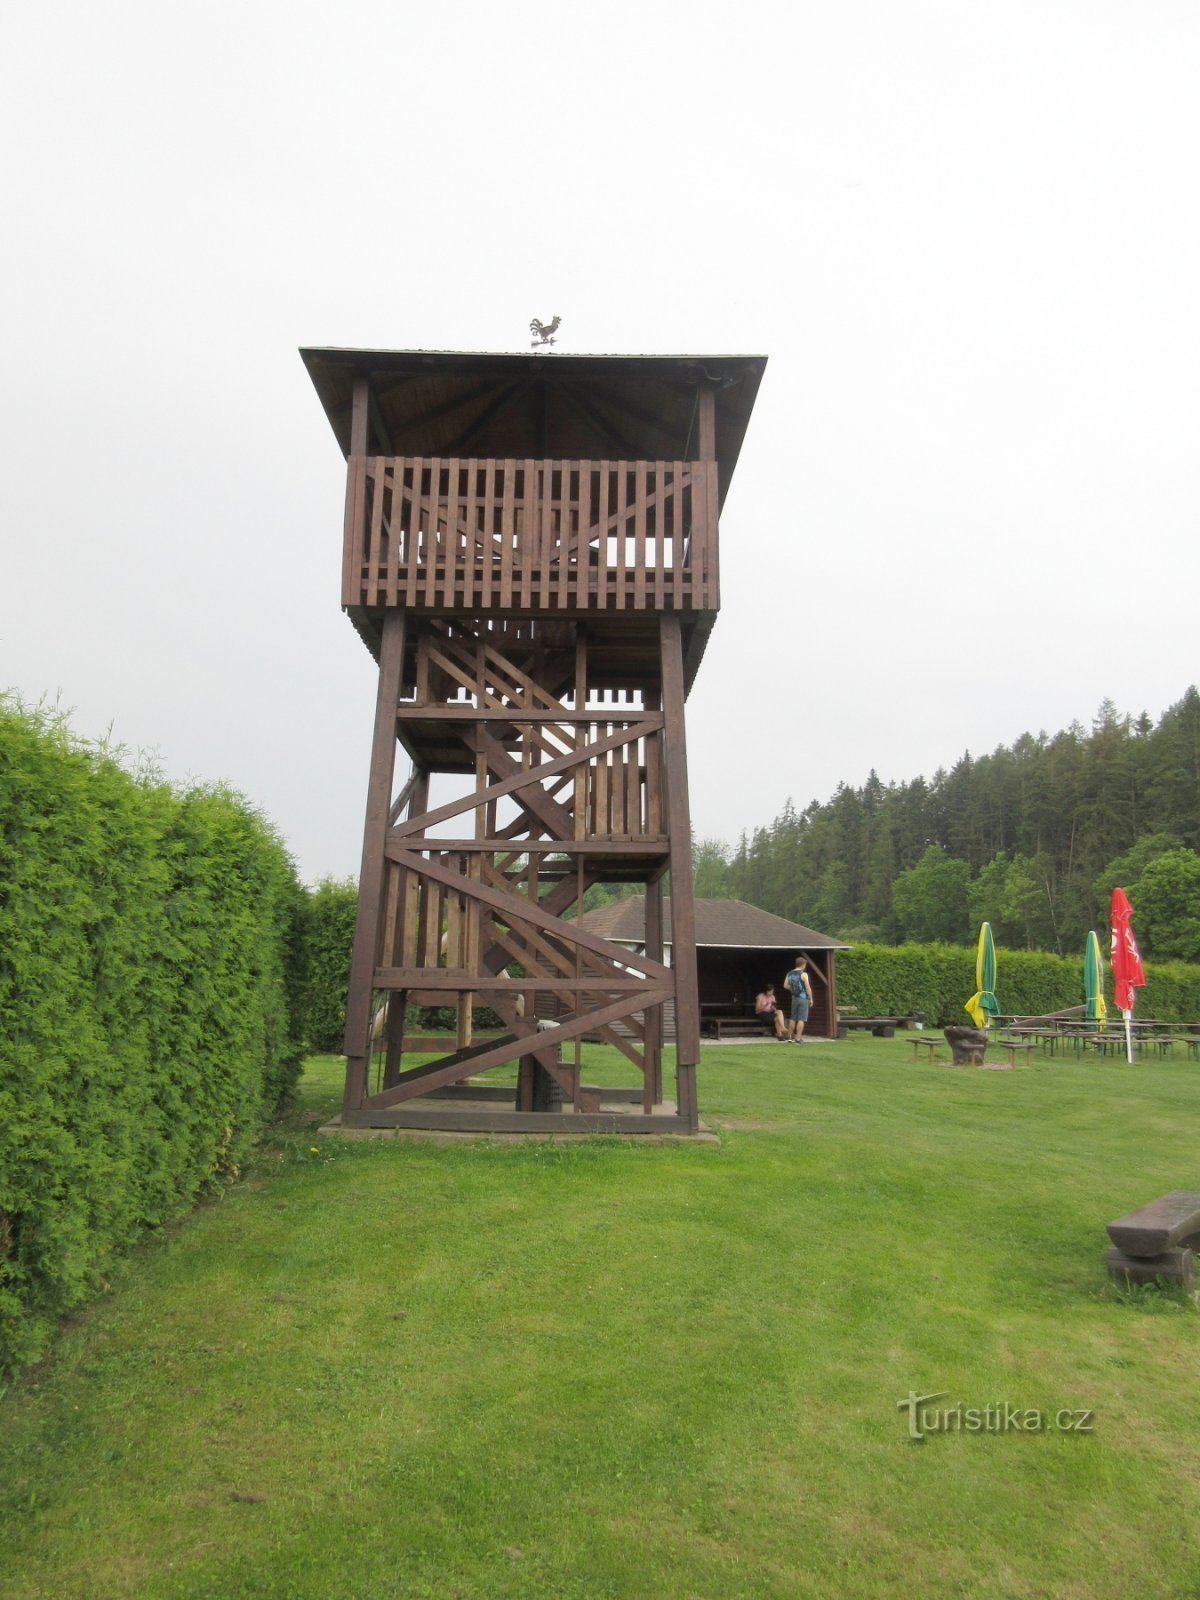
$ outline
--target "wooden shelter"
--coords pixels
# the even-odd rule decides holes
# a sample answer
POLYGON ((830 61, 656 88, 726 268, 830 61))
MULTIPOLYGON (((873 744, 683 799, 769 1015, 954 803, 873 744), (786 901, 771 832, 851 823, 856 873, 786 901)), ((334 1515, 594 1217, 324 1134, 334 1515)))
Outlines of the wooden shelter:
MULTIPOLYGON (((739 900, 695 900, 695 939, 699 1001, 702 1023, 714 1024, 752 1015, 755 996, 768 983, 774 983, 781 1005, 788 1004, 782 981, 797 955, 807 956, 813 1001, 806 1033, 811 1037, 838 1037, 836 954, 850 945, 739 900)), ((646 903, 642 896, 632 896, 585 913, 584 929, 639 953, 645 949, 646 903)), ((663 909, 665 958, 673 959, 672 902, 667 897, 663 909)), ((670 1039, 673 1020, 668 1012, 664 1031, 670 1039)))
POLYGON ((762 357, 512 355, 310 349, 300 352, 348 463, 341 601, 380 666, 345 1038, 344 1125, 694 1132, 700 1018, 695 964, 684 706, 719 605, 718 522, 766 360, 762 357), (592 882, 644 883, 647 924, 644 954, 630 953, 568 918, 592 882), (638 1071, 638 1082, 617 1098, 579 1084, 579 1041, 586 1032, 616 1043, 638 1071), (413 1063, 406 1005, 432 999, 455 1009, 457 1029, 438 1059, 413 1063), (677 1022, 676 1104, 663 1116, 660 1060, 663 1006, 670 1002, 677 1022), (663 961, 662 879, 669 867, 675 896, 676 960, 663 961), (466 1084, 472 1075, 514 1059, 520 1066, 516 1093, 466 1084), (538 1030, 539 1002, 556 995, 562 1016, 552 1034, 538 1030), (372 1018, 380 997, 387 1006, 380 1057, 372 1058, 372 1018), (503 1019, 499 1037, 475 1037, 480 1006, 503 1019), (436 774, 455 797, 434 803, 429 785, 436 774), (397 784, 397 746, 411 759, 411 775, 397 784))

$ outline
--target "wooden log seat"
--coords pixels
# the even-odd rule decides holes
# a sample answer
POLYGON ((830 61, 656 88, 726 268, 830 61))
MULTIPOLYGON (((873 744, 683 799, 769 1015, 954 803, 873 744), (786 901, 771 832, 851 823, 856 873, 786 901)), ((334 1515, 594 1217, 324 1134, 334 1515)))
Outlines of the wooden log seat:
POLYGON ((950 1025, 943 1030, 944 1036, 951 1049, 953 1064, 982 1066, 987 1042, 986 1030, 965 1025, 950 1025))
POLYGON ((869 1030, 875 1037, 892 1038, 900 1021, 898 1017, 875 1017, 839 1016, 838 1027, 838 1038, 846 1038, 850 1030, 869 1030))
POLYGON ((1174 1191, 1109 1224, 1107 1230, 1112 1246, 1107 1253, 1107 1265, 1110 1276, 1126 1283, 1152 1283, 1162 1281, 1180 1285, 1189 1290, 1194 1287, 1193 1250, 1200 1245, 1200 1192, 1174 1191))

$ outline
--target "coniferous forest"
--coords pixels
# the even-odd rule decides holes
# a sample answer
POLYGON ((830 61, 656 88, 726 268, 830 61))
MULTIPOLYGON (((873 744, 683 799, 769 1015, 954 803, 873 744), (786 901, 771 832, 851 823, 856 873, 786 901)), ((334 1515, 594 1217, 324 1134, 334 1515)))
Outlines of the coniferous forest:
POLYGON ((1079 950, 1089 928, 1106 927, 1110 889, 1119 882, 1131 895, 1142 952, 1157 959, 1200 960, 1200 693, 1193 687, 1157 721, 1122 714, 1106 700, 1089 729, 1077 723, 1053 735, 1029 733, 983 757, 965 754, 949 769, 902 784, 882 782, 873 770, 860 788, 841 784, 831 798, 796 811, 791 801, 774 821, 742 836, 735 849, 713 838, 695 842, 696 894, 743 899, 825 933, 857 941, 970 943, 985 919, 1008 945, 1063 952, 1079 950))

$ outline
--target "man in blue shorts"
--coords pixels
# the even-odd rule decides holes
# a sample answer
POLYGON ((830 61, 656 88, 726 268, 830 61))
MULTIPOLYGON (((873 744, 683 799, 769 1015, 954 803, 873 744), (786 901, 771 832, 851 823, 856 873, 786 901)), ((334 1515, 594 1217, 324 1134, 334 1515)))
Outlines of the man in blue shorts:
POLYGON ((805 1025, 808 1019, 812 995, 811 986, 807 973, 807 959, 802 955, 798 955, 792 970, 785 977, 784 984, 791 1000, 788 1042, 801 1043, 805 1025))

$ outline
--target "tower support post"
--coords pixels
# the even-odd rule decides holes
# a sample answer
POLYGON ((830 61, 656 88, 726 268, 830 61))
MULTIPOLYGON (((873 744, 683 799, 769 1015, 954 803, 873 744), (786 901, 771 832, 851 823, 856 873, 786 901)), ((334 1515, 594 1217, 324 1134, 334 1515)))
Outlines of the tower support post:
POLYGON ((384 616, 372 750, 359 885, 359 895, 349 981, 344 1046, 348 1061, 342 1113, 360 1108, 366 1093, 370 1054, 371 992, 381 933, 385 863, 384 849, 390 814, 397 744, 396 727, 405 645, 405 613, 397 608, 384 616))
POLYGON ((693 1131, 698 1125, 695 1072, 700 1052, 699 998, 695 950, 695 922, 684 710, 685 687, 681 625, 677 614, 663 614, 660 624, 662 692, 671 886, 672 939, 677 1065, 677 1102, 679 1115, 693 1131))

